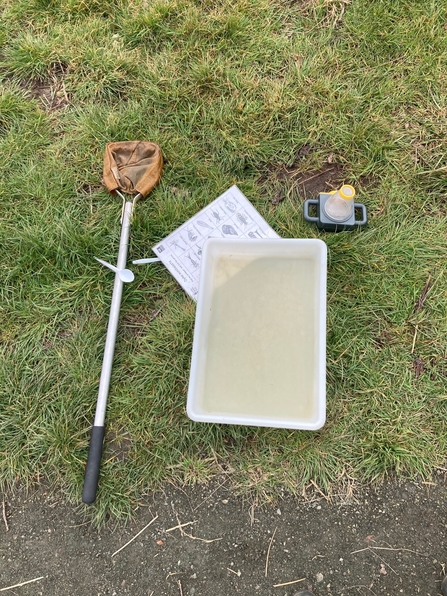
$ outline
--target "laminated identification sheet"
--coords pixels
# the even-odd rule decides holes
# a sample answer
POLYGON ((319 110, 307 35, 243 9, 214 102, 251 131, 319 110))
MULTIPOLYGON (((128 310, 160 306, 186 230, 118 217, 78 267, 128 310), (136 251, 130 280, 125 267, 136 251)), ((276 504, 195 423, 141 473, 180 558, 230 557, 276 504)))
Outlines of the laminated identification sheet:
POLYGON ((154 246, 153 250, 167 268, 192 299, 197 300, 200 271, 200 265, 203 246, 208 238, 279 238, 278 234, 273 230, 236 186, 232 187, 160 242, 154 246))

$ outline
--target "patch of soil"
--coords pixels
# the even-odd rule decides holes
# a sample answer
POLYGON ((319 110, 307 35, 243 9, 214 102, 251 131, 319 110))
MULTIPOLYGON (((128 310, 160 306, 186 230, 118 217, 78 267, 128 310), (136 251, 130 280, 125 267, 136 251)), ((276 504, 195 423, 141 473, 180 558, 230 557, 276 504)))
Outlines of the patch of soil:
POLYGON ((104 185, 94 185, 86 183, 82 183, 78 189, 78 193, 91 196, 104 189, 104 185))
POLYGON ((298 173, 290 172, 289 178, 293 179, 294 186, 298 194, 305 199, 312 198, 318 198, 319 193, 334 190, 340 187, 344 181, 344 168, 339 164, 331 163, 333 164, 326 163, 319 169, 298 173))
POLYGON ((391 332, 386 330, 382 330, 373 340, 374 344, 375 344, 376 348, 381 349, 387 346, 391 346, 395 343, 396 339, 395 335, 391 332))
POLYGON ((413 369, 416 379, 417 379, 421 376, 425 369, 425 361, 418 357, 413 360, 413 369))
MULTIPOLYGON (((311 146, 305 145, 298 150, 293 166, 282 165, 277 166, 269 165, 265 167, 265 172, 260 178, 260 184, 266 183, 274 187, 273 197, 270 202, 276 206, 292 191, 304 200, 318 197, 319 193, 334 190, 340 187, 343 183, 348 182, 345 167, 336 161, 334 154, 328 154, 327 161, 318 168, 314 167, 305 168, 306 161, 314 152, 311 146)), ((370 189, 377 184, 373 176, 362 176, 354 183, 358 187, 370 189)))
POLYGON ((51 75, 48 80, 32 79, 25 79, 21 81, 21 87, 27 91, 31 98, 40 100, 47 111, 52 111, 64 109, 71 103, 64 84, 64 78, 68 71, 68 66, 61 64, 55 64, 51 75))
POLYGON ((303 171, 301 166, 299 169, 294 166, 290 167, 283 165, 270 172, 269 177, 273 184, 276 190, 271 201, 272 205, 277 205, 286 198, 287 194, 291 188, 296 193, 305 200, 309 198, 317 198, 320 192, 325 192, 338 188, 344 182, 343 167, 339 164, 332 164, 326 163, 320 168, 303 171))
POLYGON ((438 484, 389 482, 378 488, 364 488, 347 502, 340 499, 331 501, 316 493, 306 500, 285 495, 274 504, 262 507, 234 495, 226 485, 226 476, 211 485, 182 488, 170 486, 142 501, 133 521, 125 526, 96 530, 86 521, 79 509, 67 505, 43 488, 27 496, 24 492, 5 495, 4 519, 0 519, 0 589, 31 581, 7 593, 20 595, 73 596, 97 595, 122 596, 210 596, 234 594, 269 596, 292 596, 304 589, 311 589, 315 596, 390 595, 438 596, 447 558, 445 544, 447 521, 447 488, 440 474, 438 484))
POLYGON ((32 85, 28 87, 28 91, 31 97, 36 99, 40 99, 46 110, 51 111, 62 109, 69 104, 68 97, 64 97, 58 89, 57 86, 39 81, 33 81, 32 85))

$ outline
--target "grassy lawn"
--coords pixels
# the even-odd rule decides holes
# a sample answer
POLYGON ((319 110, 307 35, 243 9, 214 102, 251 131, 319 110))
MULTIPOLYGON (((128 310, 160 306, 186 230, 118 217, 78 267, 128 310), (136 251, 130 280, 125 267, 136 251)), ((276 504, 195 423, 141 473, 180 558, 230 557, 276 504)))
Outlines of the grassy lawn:
POLYGON ((161 183, 137 209, 131 232, 129 260, 150 256, 152 246, 235 182, 281 237, 321 237, 328 243, 328 401, 326 426, 318 433, 197 424, 186 419, 185 407, 195 306, 161 265, 137 268, 135 283, 125 287, 107 416, 108 431, 97 502, 90 511, 95 520, 130 514, 140 495, 168 480, 190 483, 205 480, 225 469, 238 489, 269 496, 282 487, 298 492, 312 482, 327 492, 349 483, 378 481, 391 474, 428 477, 446 460, 447 385, 447 141, 447 2, 443 0, 221 0, 213 3, 196 0, 3 0, 0 22, 1 261, 0 266, 0 485, 7 486, 46 478, 79 503, 98 386, 113 279, 92 257, 117 260, 121 204, 101 187, 103 153, 107 141, 142 139, 159 143, 166 161, 161 183), (369 208, 370 226, 361 232, 327 235, 302 220, 302 201, 311 193, 310 179, 323 190, 342 181, 356 185, 359 200, 369 208))

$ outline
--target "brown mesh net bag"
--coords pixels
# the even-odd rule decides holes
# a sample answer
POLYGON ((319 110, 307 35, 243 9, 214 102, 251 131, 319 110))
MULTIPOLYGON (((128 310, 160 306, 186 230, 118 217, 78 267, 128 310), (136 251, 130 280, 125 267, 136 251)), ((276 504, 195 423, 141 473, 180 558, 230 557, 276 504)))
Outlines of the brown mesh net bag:
POLYGON ((156 143, 144 141, 127 141, 125 142, 113 142, 107 144, 104 157, 103 182, 107 189, 112 193, 118 190, 127 194, 140 195, 144 199, 160 180, 163 164, 161 149, 156 143))

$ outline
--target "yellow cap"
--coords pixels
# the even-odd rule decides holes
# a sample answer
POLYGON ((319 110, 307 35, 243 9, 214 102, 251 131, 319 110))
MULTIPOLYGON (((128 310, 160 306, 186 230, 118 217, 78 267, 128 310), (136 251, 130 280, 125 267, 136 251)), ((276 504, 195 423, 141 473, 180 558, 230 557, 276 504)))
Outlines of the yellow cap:
POLYGON ((350 185, 344 185, 339 189, 339 193, 342 198, 346 200, 350 200, 354 198, 356 193, 354 187, 350 185))

